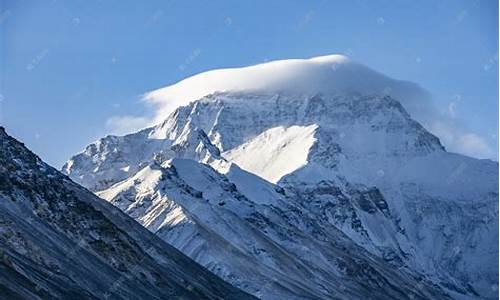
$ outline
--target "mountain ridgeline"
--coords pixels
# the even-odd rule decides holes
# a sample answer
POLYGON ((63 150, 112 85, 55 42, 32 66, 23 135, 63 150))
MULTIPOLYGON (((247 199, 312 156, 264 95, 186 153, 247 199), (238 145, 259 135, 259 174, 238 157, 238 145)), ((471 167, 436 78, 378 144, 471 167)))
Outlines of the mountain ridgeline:
POLYGON ((427 93, 416 85, 392 79, 340 56, 328 56, 306 60, 292 60, 273 62, 245 68, 209 71, 148 94, 146 98, 157 103, 178 103, 177 107, 165 106, 163 119, 155 126, 124 136, 108 136, 90 145, 63 165, 64 173, 132 217, 153 233, 234 286, 262 299, 490 299, 498 295, 498 163, 488 160, 479 160, 446 151, 438 139, 411 116, 418 115, 427 93))
POLYGON ((43 162, 22 144, 11 137, 0 126, 0 299, 254 299, 253 297, 232 287, 145 229, 131 218, 43 162))

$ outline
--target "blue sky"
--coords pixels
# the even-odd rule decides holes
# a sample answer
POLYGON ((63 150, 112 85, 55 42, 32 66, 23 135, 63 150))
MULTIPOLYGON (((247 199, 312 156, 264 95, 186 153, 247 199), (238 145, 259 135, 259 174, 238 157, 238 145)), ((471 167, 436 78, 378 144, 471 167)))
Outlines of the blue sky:
POLYGON ((412 1, 407 0, 379 1, 368 0, 348 1, 101 1, 53 1, 0 0, 0 124, 48 162, 58 167, 73 154, 82 150, 85 145, 114 130, 109 120, 116 116, 129 115, 144 116, 153 115, 152 109, 139 100, 143 93, 172 83, 201 71, 217 68, 243 66, 276 59, 309 57, 337 53, 344 54, 393 78, 410 80, 428 89, 433 95, 436 107, 469 138, 463 147, 476 147, 470 152, 479 157, 498 158, 498 2, 486 0, 412 1))

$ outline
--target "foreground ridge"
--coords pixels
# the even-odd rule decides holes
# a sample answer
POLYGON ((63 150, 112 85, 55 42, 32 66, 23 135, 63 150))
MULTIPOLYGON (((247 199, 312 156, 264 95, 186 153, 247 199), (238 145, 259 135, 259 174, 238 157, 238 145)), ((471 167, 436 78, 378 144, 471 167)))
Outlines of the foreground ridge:
POLYGON ((6 134, 4 128, 0 129, 0 299, 158 299, 162 298, 197 299, 255 299, 249 295, 234 288, 146 230, 140 225, 117 209, 73 182, 67 177, 43 162, 20 143, 6 134))

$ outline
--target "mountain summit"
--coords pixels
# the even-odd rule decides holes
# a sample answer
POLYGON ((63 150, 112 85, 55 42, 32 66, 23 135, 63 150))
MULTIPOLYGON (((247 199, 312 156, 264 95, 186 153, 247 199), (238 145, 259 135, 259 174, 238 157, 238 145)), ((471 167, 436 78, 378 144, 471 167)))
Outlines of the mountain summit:
POLYGON ((207 268, 236 286, 263 299, 366 299, 464 298, 489 299, 498 294, 498 164, 447 152, 437 138, 411 116, 427 99, 428 93, 414 84, 391 79, 341 56, 328 56, 305 60, 290 60, 267 63, 246 68, 211 71, 194 76, 169 87, 149 93, 146 97, 157 103, 166 103, 165 109, 177 108, 156 125, 126 136, 108 136, 92 144, 65 164, 62 170, 72 178, 120 208, 149 229, 207 268))

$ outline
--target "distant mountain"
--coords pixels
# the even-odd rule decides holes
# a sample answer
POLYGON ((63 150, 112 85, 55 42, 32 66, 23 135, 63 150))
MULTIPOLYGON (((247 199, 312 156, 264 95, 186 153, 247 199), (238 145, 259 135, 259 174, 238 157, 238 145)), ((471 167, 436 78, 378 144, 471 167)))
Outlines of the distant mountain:
POLYGON ((254 299, 253 297, 233 287, 208 271, 151 233, 125 214, 72 181, 66 176, 44 163, 21 143, 10 137, 0 126, 0 299, 254 299))
POLYGON ((158 103, 170 100, 182 105, 156 126, 125 136, 108 136, 92 144, 65 164, 63 172, 117 206, 155 233, 221 277, 246 291, 264 299, 365 299, 369 296, 379 299, 450 298, 491 299, 498 295, 498 163, 488 160, 479 160, 447 152, 438 139, 412 118, 406 109, 419 114, 419 99, 425 102, 426 92, 414 84, 393 80, 339 55, 309 59, 280 61, 245 68, 209 71, 148 94, 148 98, 158 103))

